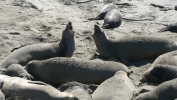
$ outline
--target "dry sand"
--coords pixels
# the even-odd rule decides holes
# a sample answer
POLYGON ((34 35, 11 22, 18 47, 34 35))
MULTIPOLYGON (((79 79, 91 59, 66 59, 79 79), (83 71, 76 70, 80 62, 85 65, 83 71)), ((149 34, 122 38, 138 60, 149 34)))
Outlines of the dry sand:
MULTIPOLYGON (((109 38, 116 39, 124 37, 128 37, 134 35, 150 35, 163 37, 167 37, 171 39, 177 40, 177 33, 165 32, 161 33, 157 32, 166 25, 177 22, 177 11, 174 10, 175 5, 177 5, 177 0, 159 0, 161 1, 153 0, 90 0, 92 2, 80 3, 78 2, 84 2, 89 0, 2 0, 0 2, 0 62, 9 54, 10 54, 12 49, 20 46, 29 44, 38 43, 52 42, 61 40, 62 32, 68 22, 71 21, 76 32, 75 34, 76 48, 75 52, 73 56, 74 57, 85 59, 88 59, 97 53, 95 44, 91 36, 94 31, 94 24, 98 23, 101 25, 103 24, 103 20, 95 21, 88 21, 87 18, 96 17, 104 5, 110 2, 119 3, 129 3, 132 5, 117 5, 124 18, 137 19, 150 19, 151 21, 146 20, 142 21, 133 21, 123 20, 122 24, 119 28, 111 29, 104 29, 109 38), (164 11, 156 7, 151 6, 150 3, 160 4, 166 6, 173 8, 172 10, 164 11)), ((135 63, 136 66, 128 66, 135 72, 129 76, 130 78, 139 92, 142 88, 151 89, 155 87, 151 84, 143 84, 139 85, 139 79, 144 71, 147 70, 153 61, 152 59, 148 61, 135 63)))

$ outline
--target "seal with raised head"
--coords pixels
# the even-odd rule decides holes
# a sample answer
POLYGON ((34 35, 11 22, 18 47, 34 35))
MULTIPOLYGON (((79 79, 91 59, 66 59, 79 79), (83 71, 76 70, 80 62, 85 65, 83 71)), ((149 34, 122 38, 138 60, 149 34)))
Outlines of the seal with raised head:
POLYGON ((23 47, 16 50, 6 57, 2 62, 0 66, 1 71, 2 70, 6 70, 6 68, 12 64, 19 64, 23 66, 25 66, 29 61, 34 60, 42 60, 54 57, 71 57, 73 55, 75 48, 74 33, 71 22, 70 22, 66 25, 66 29, 65 29, 62 34, 62 38, 60 42, 50 43, 37 44, 29 45, 23 47))
POLYGON ((149 36, 136 36, 126 37, 116 40, 112 40, 108 39, 105 32, 97 25, 94 26, 95 31, 93 35, 92 36, 94 40, 98 51, 100 55, 101 56, 107 58, 117 58, 123 63, 127 65, 131 64, 133 62, 150 59, 157 57, 162 54, 170 51, 177 50, 177 42, 170 40, 166 38, 157 37, 149 36))
POLYGON ((7 99, 8 98, 14 100, 79 100, 74 95, 66 92, 61 92, 53 87, 45 83, 38 81, 30 81, 22 78, 6 76, 7 75, 0 75, 0 78, 1 90, 7 99))
POLYGON ((102 28, 106 28, 104 29, 119 27, 121 25, 122 21, 122 17, 120 12, 116 9, 113 9, 109 11, 104 18, 104 22, 102 26, 102 28))
POLYGON ((70 58, 58 57, 54 57, 56 58, 52 58, 45 60, 41 61, 35 60, 32 61, 27 64, 26 68, 29 73, 37 79, 39 79, 39 80, 52 85, 58 85, 58 84, 72 81, 76 81, 81 83, 92 84, 99 84, 108 78, 114 75, 114 73, 120 70, 127 72, 127 74, 130 74, 130 70, 124 64, 116 62, 102 61, 86 60, 75 58, 70 58))
POLYGON ((112 9, 118 9, 118 8, 115 4, 111 3, 110 4, 106 4, 102 9, 100 13, 97 17, 93 18, 86 19, 89 20, 100 20, 104 19, 105 15, 112 9))
POLYGON ((169 81, 167 81, 162 83, 156 87, 156 88, 149 92, 143 93, 138 96, 137 96, 135 100, 173 100, 177 98, 177 84, 176 86, 177 82, 177 78, 169 81))
POLYGON ((93 100, 132 100, 134 93, 136 90, 134 86, 130 80, 129 79, 126 73, 127 72, 122 71, 118 71, 114 76, 106 80, 98 86, 98 87, 94 92, 92 96, 93 100))
POLYGON ((175 73, 177 73, 177 50, 169 52, 163 54, 156 58, 154 62, 152 64, 150 68, 146 71, 145 71, 140 79, 140 81, 144 83, 145 82, 160 82, 160 81, 162 82, 167 80, 167 78, 171 79, 177 76, 176 75, 175 73), (158 77, 159 75, 159 79, 158 77))

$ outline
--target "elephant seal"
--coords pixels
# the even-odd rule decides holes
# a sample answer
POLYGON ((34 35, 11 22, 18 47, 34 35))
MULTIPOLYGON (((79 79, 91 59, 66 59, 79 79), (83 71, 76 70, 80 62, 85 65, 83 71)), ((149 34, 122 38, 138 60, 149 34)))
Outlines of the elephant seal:
POLYGON ((161 82, 159 83, 166 81, 176 78, 177 78, 177 66, 169 65, 158 65, 154 66, 151 70, 145 72, 147 73, 144 73, 142 78, 139 80, 144 83, 145 82, 156 82, 154 83, 161 82))
POLYGON ((13 77, 18 77, 30 80, 33 80, 34 79, 33 76, 30 75, 21 65, 17 64, 13 64, 9 66, 5 72, 5 76, 6 75, 13 77))
POLYGON ((70 22, 66 25, 66 29, 63 31, 62 36, 61 42, 51 43, 36 44, 30 45, 25 46, 16 50, 6 57, 2 62, 0 66, 1 71, 2 70, 6 70, 7 67, 12 64, 19 64, 23 66, 25 66, 29 61, 34 60, 42 60, 54 57, 71 57, 75 49, 74 35, 74 31, 73 31, 71 22, 70 22))
POLYGON ((107 13, 108 12, 112 9, 118 9, 118 8, 115 4, 111 3, 107 4, 102 8, 102 9, 100 13, 97 17, 93 18, 86 19, 89 20, 100 20, 104 19, 104 18, 107 13))
POLYGON ((127 37, 116 40, 112 40, 108 39, 105 32, 97 25, 94 26, 95 31, 92 37, 94 40, 98 51, 100 55, 101 56, 107 58, 117 58, 123 63, 127 65, 131 64, 131 62, 134 62, 142 60, 151 59, 157 57, 162 54, 170 51, 177 50, 177 42, 164 38, 148 36, 135 36, 127 37))
POLYGON ((177 34, 177 21, 176 23, 168 25, 168 26, 160 30, 159 32, 166 32, 164 31, 176 32, 177 34))
POLYGON ((134 86, 127 76, 126 72, 122 71, 118 71, 114 76, 106 80, 98 86, 98 87, 94 92, 92 96, 93 100, 132 100, 134 93, 136 90, 134 86))
POLYGON ((129 75, 130 71, 124 64, 123 64, 116 62, 103 61, 85 60, 76 58, 72 58, 56 57, 57 58, 46 59, 48 60, 39 61, 35 60, 28 63, 26 67, 27 71, 36 78, 46 83, 53 85, 58 85, 58 84, 72 81, 76 81, 81 83, 90 84, 99 84, 109 77, 113 76, 116 71, 122 70, 128 73, 129 75))
POLYGON ((119 27, 121 25, 122 21, 122 16, 120 12, 116 9, 113 9, 109 11, 104 18, 104 25, 103 23, 102 28, 106 29, 111 28, 119 27))
POLYGON ((13 100, 78 100, 77 97, 76 97, 72 94, 64 92, 61 92, 56 89, 53 87, 45 83, 38 81, 31 81, 24 79, 16 77, 12 77, 4 75, 0 75, 1 91, 5 94, 6 98, 11 98, 13 100))
MULTIPOLYGON (((152 64, 150 68, 146 71, 145 71, 140 79, 140 81, 144 83, 147 82, 158 82, 158 78, 157 77, 153 77, 155 76, 149 73, 154 72, 156 72, 154 71, 158 72, 153 74, 162 74, 168 73, 166 77, 172 74, 171 72, 169 73, 168 71, 174 71, 177 67, 176 68, 177 64, 177 61, 176 63, 177 59, 177 50, 169 52, 163 54, 156 58, 154 62, 152 64), (162 69, 160 68, 154 68, 156 67, 160 67, 158 66, 162 66, 162 69), (158 73, 162 71, 165 71, 165 73, 164 72, 162 73, 158 73), (172 66, 172 69, 169 67, 172 66), (157 70, 157 69, 161 69, 161 70, 157 70)), ((169 77, 175 76, 173 75, 169 77)), ((162 75, 161 78, 163 78, 162 75)))
POLYGON ((154 89, 152 91, 141 94, 135 98, 137 99, 135 100, 173 100, 177 98, 177 84, 176 86, 177 82, 177 78, 169 81, 164 82, 159 85, 154 89))

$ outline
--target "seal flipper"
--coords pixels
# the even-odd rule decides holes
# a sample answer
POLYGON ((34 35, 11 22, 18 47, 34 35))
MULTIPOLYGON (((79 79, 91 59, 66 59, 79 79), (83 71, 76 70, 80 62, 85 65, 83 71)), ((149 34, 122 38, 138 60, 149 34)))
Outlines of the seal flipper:
POLYGON ((46 83, 39 81, 28 81, 27 83, 35 84, 40 85, 48 85, 46 83))

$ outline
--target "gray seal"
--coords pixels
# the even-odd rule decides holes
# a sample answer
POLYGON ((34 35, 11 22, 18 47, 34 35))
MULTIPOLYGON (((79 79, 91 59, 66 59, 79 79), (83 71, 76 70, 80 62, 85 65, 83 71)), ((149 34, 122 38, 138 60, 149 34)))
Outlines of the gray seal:
POLYGON ((141 94, 135 98, 137 99, 135 100, 173 100, 177 98, 177 84, 176 86, 177 82, 177 79, 172 79, 174 80, 167 81, 162 83, 154 89, 152 91, 141 94))
POLYGON ((65 29, 62 34, 62 38, 60 42, 52 43, 48 43, 38 44, 28 45, 20 48, 16 50, 6 57, 2 62, 0 66, 1 71, 2 70, 6 70, 6 68, 12 64, 19 64, 23 66, 25 66, 29 61, 34 60, 42 60, 54 57, 71 57, 74 52, 75 48, 74 35, 74 31, 73 31, 71 22, 70 22, 66 25, 66 29, 65 29))
POLYGON ((97 25, 94 26, 95 31, 92 37, 94 40, 98 51, 100 55, 101 56, 107 58, 116 58, 120 60, 123 63, 127 65, 129 65, 133 62, 150 59, 155 58, 162 54, 170 51, 177 50, 177 42, 170 40, 166 38, 155 37, 149 36, 133 36, 129 37, 121 38, 117 40, 112 40, 108 39, 105 32, 97 25))
POLYGON ((122 16, 120 12, 116 9, 113 9, 109 11, 104 18, 104 22, 102 26, 102 28, 106 29, 118 27, 121 25, 122 21, 122 16))
POLYGON ((164 79, 160 81, 165 81, 166 79, 167 78, 172 78, 176 76, 175 73, 176 73, 177 65, 177 50, 169 52, 163 54, 156 58, 154 62, 152 64, 150 68, 146 71, 145 71, 140 79, 140 81, 144 83, 145 82, 160 82, 159 78, 160 79, 165 78, 165 80, 164 79), (160 74, 162 74, 167 74, 164 76, 160 74), (157 76, 162 76, 158 78, 157 76))
POLYGON ((145 82, 150 82, 159 83, 170 80, 176 78, 177 78, 177 66, 169 65, 158 65, 154 66, 151 70, 146 71, 146 73, 144 73, 142 78, 139 80, 144 83, 145 82))
POLYGON ((100 13, 99 13, 97 17, 93 18, 89 18, 88 20, 100 20, 104 19, 105 15, 112 9, 118 9, 118 8, 115 4, 111 3, 110 4, 106 4, 102 9, 100 13))
POLYGON ((118 71, 114 76, 106 80, 98 86, 98 87, 94 92, 92 96, 93 100, 132 100, 134 93, 136 90, 134 86, 130 80, 129 79, 126 73, 127 72, 122 71, 118 71))
POLYGON ((72 94, 64 92, 61 92, 53 87, 45 83, 38 81, 31 81, 24 79, 16 77, 12 77, 4 75, 0 75, 1 91, 5 94, 6 98, 8 98, 14 100, 78 100, 77 97, 76 97, 72 94))
POLYGON ((46 83, 53 85, 58 85, 58 84, 72 81, 76 81, 81 83, 90 84, 99 84, 108 78, 114 75, 114 73, 120 70, 122 70, 128 73, 129 75, 130 71, 124 64, 123 64, 116 62, 103 61, 85 60, 76 58, 72 58, 56 57, 57 58, 46 59, 48 60, 39 61, 35 60, 28 63, 26 67, 27 71, 36 78, 46 83))

